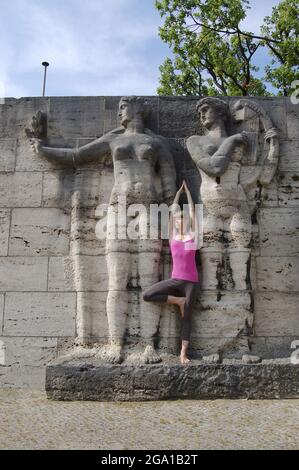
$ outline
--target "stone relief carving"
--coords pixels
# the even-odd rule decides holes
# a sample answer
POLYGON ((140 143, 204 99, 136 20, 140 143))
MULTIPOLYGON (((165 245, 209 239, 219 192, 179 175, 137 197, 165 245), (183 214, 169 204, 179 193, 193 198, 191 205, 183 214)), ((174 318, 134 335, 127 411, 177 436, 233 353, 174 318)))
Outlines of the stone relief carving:
MULTIPOLYGON (((149 212, 150 204, 171 203, 176 190, 176 175, 172 156, 166 139, 154 133, 145 127, 145 118, 148 108, 145 100, 137 97, 123 97, 119 104, 120 127, 77 149, 47 147, 42 139, 44 118, 40 113, 33 119, 31 129, 27 133, 32 139, 32 144, 38 155, 53 160, 67 163, 75 168, 86 163, 90 163, 106 157, 108 155, 112 156, 114 171, 114 182, 109 201, 110 210, 107 217, 107 234, 114 228, 126 230, 128 222, 139 226, 140 236, 136 239, 125 238, 121 239, 106 238, 106 255, 108 275, 108 292, 106 305, 110 342, 96 352, 98 356, 111 363, 119 363, 124 359, 123 349, 128 317, 128 285, 134 263, 138 265, 139 288, 143 290, 159 280, 159 265, 162 246, 162 239, 149 239, 149 212), (142 204, 146 209, 146 216, 141 213, 129 215, 123 227, 118 218, 120 196, 126 209, 132 204, 142 204)), ((140 333, 143 352, 136 358, 142 363, 153 363, 161 361, 154 344, 154 337, 158 328, 160 317, 160 305, 150 305, 145 302, 140 302, 140 333)), ((83 312, 77 317, 77 330, 79 334, 79 342, 84 344, 89 335, 83 312)))
MULTIPOLYGON (((206 135, 189 137, 186 143, 189 152, 201 176, 200 196, 204 207, 203 234, 203 245, 201 253, 203 271, 202 282, 202 307, 211 312, 218 311, 220 315, 227 315, 229 308, 237 321, 235 333, 231 332, 236 337, 246 334, 253 327, 252 302, 249 294, 251 290, 250 275, 250 262, 252 235, 252 224, 251 219, 259 204, 263 195, 262 191, 271 181, 277 168, 279 151, 278 133, 266 112, 256 103, 246 99, 238 99, 230 109, 226 102, 218 98, 207 97, 199 100, 197 110, 203 125, 207 131, 206 135), (240 123, 244 126, 245 121, 258 123, 254 132, 242 130, 229 136, 229 128, 240 123), (264 135, 265 144, 268 148, 260 149, 258 140, 261 130, 264 135), (231 298, 227 300, 224 290, 230 290, 231 298), (217 291, 217 299, 213 293, 217 291), (221 303, 222 294, 224 298, 221 303)), ((215 349, 219 352, 234 346, 236 342, 230 338, 215 349)), ((218 354, 211 356, 212 361, 219 362, 218 354)))
MULTIPOLYGON (((202 291, 200 295, 200 325, 207 324, 212 325, 210 335, 215 341, 210 340, 202 348, 207 362, 219 362, 223 354, 242 350, 252 362, 248 352, 248 337, 252 334, 253 315, 252 288, 250 274, 253 229, 252 218, 276 172, 279 154, 278 133, 264 109, 257 103, 247 99, 235 100, 230 108, 223 99, 209 97, 199 100, 197 109, 202 123, 208 134, 192 136, 187 139, 186 146, 201 176, 200 196, 204 207, 203 233, 204 243, 200 251, 202 262, 202 291)), ((107 229, 113 225, 118 209, 118 197, 126 197, 126 206, 136 203, 143 204, 148 210, 151 203, 172 203, 175 192, 175 170, 167 139, 155 134, 145 127, 145 117, 148 110, 145 100, 135 97, 121 98, 119 105, 120 127, 77 149, 46 147, 46 117, 42 112, 36 115, 26 132, 37 154, 48 159, 66 163, 74 168, 112 156, 114 170, 114 185, 111 192, 109 204, 113 210, 108 214, 107 229)), ((128 291, 127 287, 134 263, 138 265, 139 288, 144 289, 158 280, 162 245, 159 239, 114 240, 107 237, 105 251, 108 273, 108 293, 106 306, 110 343, 92 353, 111 363, 120 363, 124 358, 124 341, 128 317, 128 291)), ((140 301, 139 310, 142 353, 132 359, 142 363, 158 363, 161 359, 155 348, 153 338, 157 331, 160 318, 160 306, 140 301)), ((89 336, 89 326, 83 309, 77 317, 78 341, 85 345, 89 336)), ((130 216, 126 222, 134 222, 148 231, 148 221, 139 214, 130 216)), ((71 263, 65 269, 72 271, 71 263)))

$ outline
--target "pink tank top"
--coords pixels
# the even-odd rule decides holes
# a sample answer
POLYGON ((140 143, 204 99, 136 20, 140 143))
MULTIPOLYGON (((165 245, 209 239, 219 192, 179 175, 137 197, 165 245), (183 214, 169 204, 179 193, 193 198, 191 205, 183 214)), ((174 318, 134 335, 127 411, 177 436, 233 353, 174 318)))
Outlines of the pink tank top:
POLYGON ((170 242, 170 250, 172 255, 173 267, 171 275, 171 278, 181 279, 190 281, 194 282, 198 282, 199 278, 196 263, 195 261, 196 247, 194 240, 186 240, 186 241, 171 239, 170 242))

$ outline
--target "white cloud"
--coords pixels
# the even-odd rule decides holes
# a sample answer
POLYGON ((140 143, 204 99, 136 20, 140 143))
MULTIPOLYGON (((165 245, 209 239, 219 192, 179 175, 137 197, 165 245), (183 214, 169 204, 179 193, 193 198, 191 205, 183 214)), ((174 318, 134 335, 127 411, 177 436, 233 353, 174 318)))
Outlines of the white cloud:
MULTIPOLYGON (((152 50, 148 50, 152 60, 142 52, 151 41, 159 42, 157 29, 160 19, 152 4, 152 16, 142 18, 142 8, 135 10, 136 0, 87 0, 65 0, 62 4, 56 1, 14 0, 13 5, 5 4, 3 13, 10 23, 0 34, 1 43, 0 50, 2 61, 2 78, 6 83, 7 94, 11 95, 19 91, 35 95, 33 85, 39 89, 42 74, 41 61, 47 59, 50 63, 48 78, 48 90, 53 90, 54 94, 59 94, 59 90, 69 89, 68 94, 99 94, 98 90, 110 94, 122 94, 127 86, 129 93, 133 93, 136 86, 143 93, 155 93, 158 75, 158 66, 163 56, 155 58, 152 50), (26 84, 16 83, 23 77, 26 84), (9 48, 4 48, 2 44, 10 44, 9 48)), ((165 47, 161 43, 161 51, 165 47)))
MULTIPOLYGON (((158 67, 169 53, 168 49, 158 37, 158 27, 161 22, 159 14, 155 9, 153 0, 81 0, 21 0, 0 0, 1 15, 4 19, 0 32, 0 54, 1 58, 0 81, 4 83, 6 96, 27 96, 39 94, 41 90, 42 72, 41 62, 46 59, 51 63, 48 72, 47 91, 49 95, 97 95, 147 94, 156 94, 159 72, 158 67)), ((248 12, 248 17, 245 23, 247 29, 258 32, 263 16, 271 13, 272 6, 279 0, 267 0, 263 2, 252 0, 253 7, 248 12), (256 12, 258 8, 258 22, 256 12)))

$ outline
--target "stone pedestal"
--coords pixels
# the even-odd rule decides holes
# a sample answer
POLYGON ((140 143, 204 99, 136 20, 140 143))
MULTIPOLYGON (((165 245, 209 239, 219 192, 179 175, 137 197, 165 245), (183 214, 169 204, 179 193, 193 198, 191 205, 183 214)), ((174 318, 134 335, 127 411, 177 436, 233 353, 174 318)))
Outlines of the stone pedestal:
POLYGON ((174 399, 218 399, 222 398, 263 399, 299 398, 299 364, 295 365, 290 363, 289 359, 281 360, 270 360, 257 364, 246 364, 240 360, 225 361, 221 364, 207 364, 200 360, 194 360, 188 365, 180 365, 176 356, 158 364, 136 366, 127 364, 115 365, 101 363, 97 358, 77 359, 66 361, 59 360, 46 367, 46 390, 48 399, 61 400, 133 401, 140 401, 174 399))

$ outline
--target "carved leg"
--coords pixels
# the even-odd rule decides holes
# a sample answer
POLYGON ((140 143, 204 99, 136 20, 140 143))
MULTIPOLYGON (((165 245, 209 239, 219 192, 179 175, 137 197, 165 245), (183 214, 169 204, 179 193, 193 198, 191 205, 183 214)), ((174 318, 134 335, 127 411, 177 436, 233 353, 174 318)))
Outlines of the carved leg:
POLYGON ((151 242, 150 247, 151 251, 143 252, 144 251, 139 252, 138 260, 139 282, 141 288, 140 301, 140 330, 141 336, 145 349, 140 360, 144 363, 154 363, 162 361, 160 357, 157 353, 154 346, 154 337, 156 336, 159 326, 161 311, 161 305, 151 302, 145 302, 143 299, 143 291, 150 286, 159 281, 159 267, 162 243, 158 239, 155 243, 151 242))
POLYGON ((247 276, 249 276, 249 268, 248 264, 250 259, 250 252, 251 252, 250 248, 232 248, 228 250, 230 260, 230 264, 232 271, 233 280, 235 285, 235 290, 247 290, 247 276))
POLYGON ((123 360, 122 353, 125 332, 127 324, 128 310, 128 298, 127 285, 131 271, 131 252, 115 252, 107 252, 106 257, 109 280, 109 287, 106 304, 110 341, 109 345, 107 345, 100 351, 99 355, 110 363, 118 363, 123 360))
POLYGON ((236 290, 246 290, 249 273, 250 250, 248 247, 251 239, 251 218, 249 212, 245 210, 235 214, 232 218, 230 226, 232 238, 235 246, 230 248, 228 251, 230 259, 230 263, 232 271, 232 274, 236 290))

